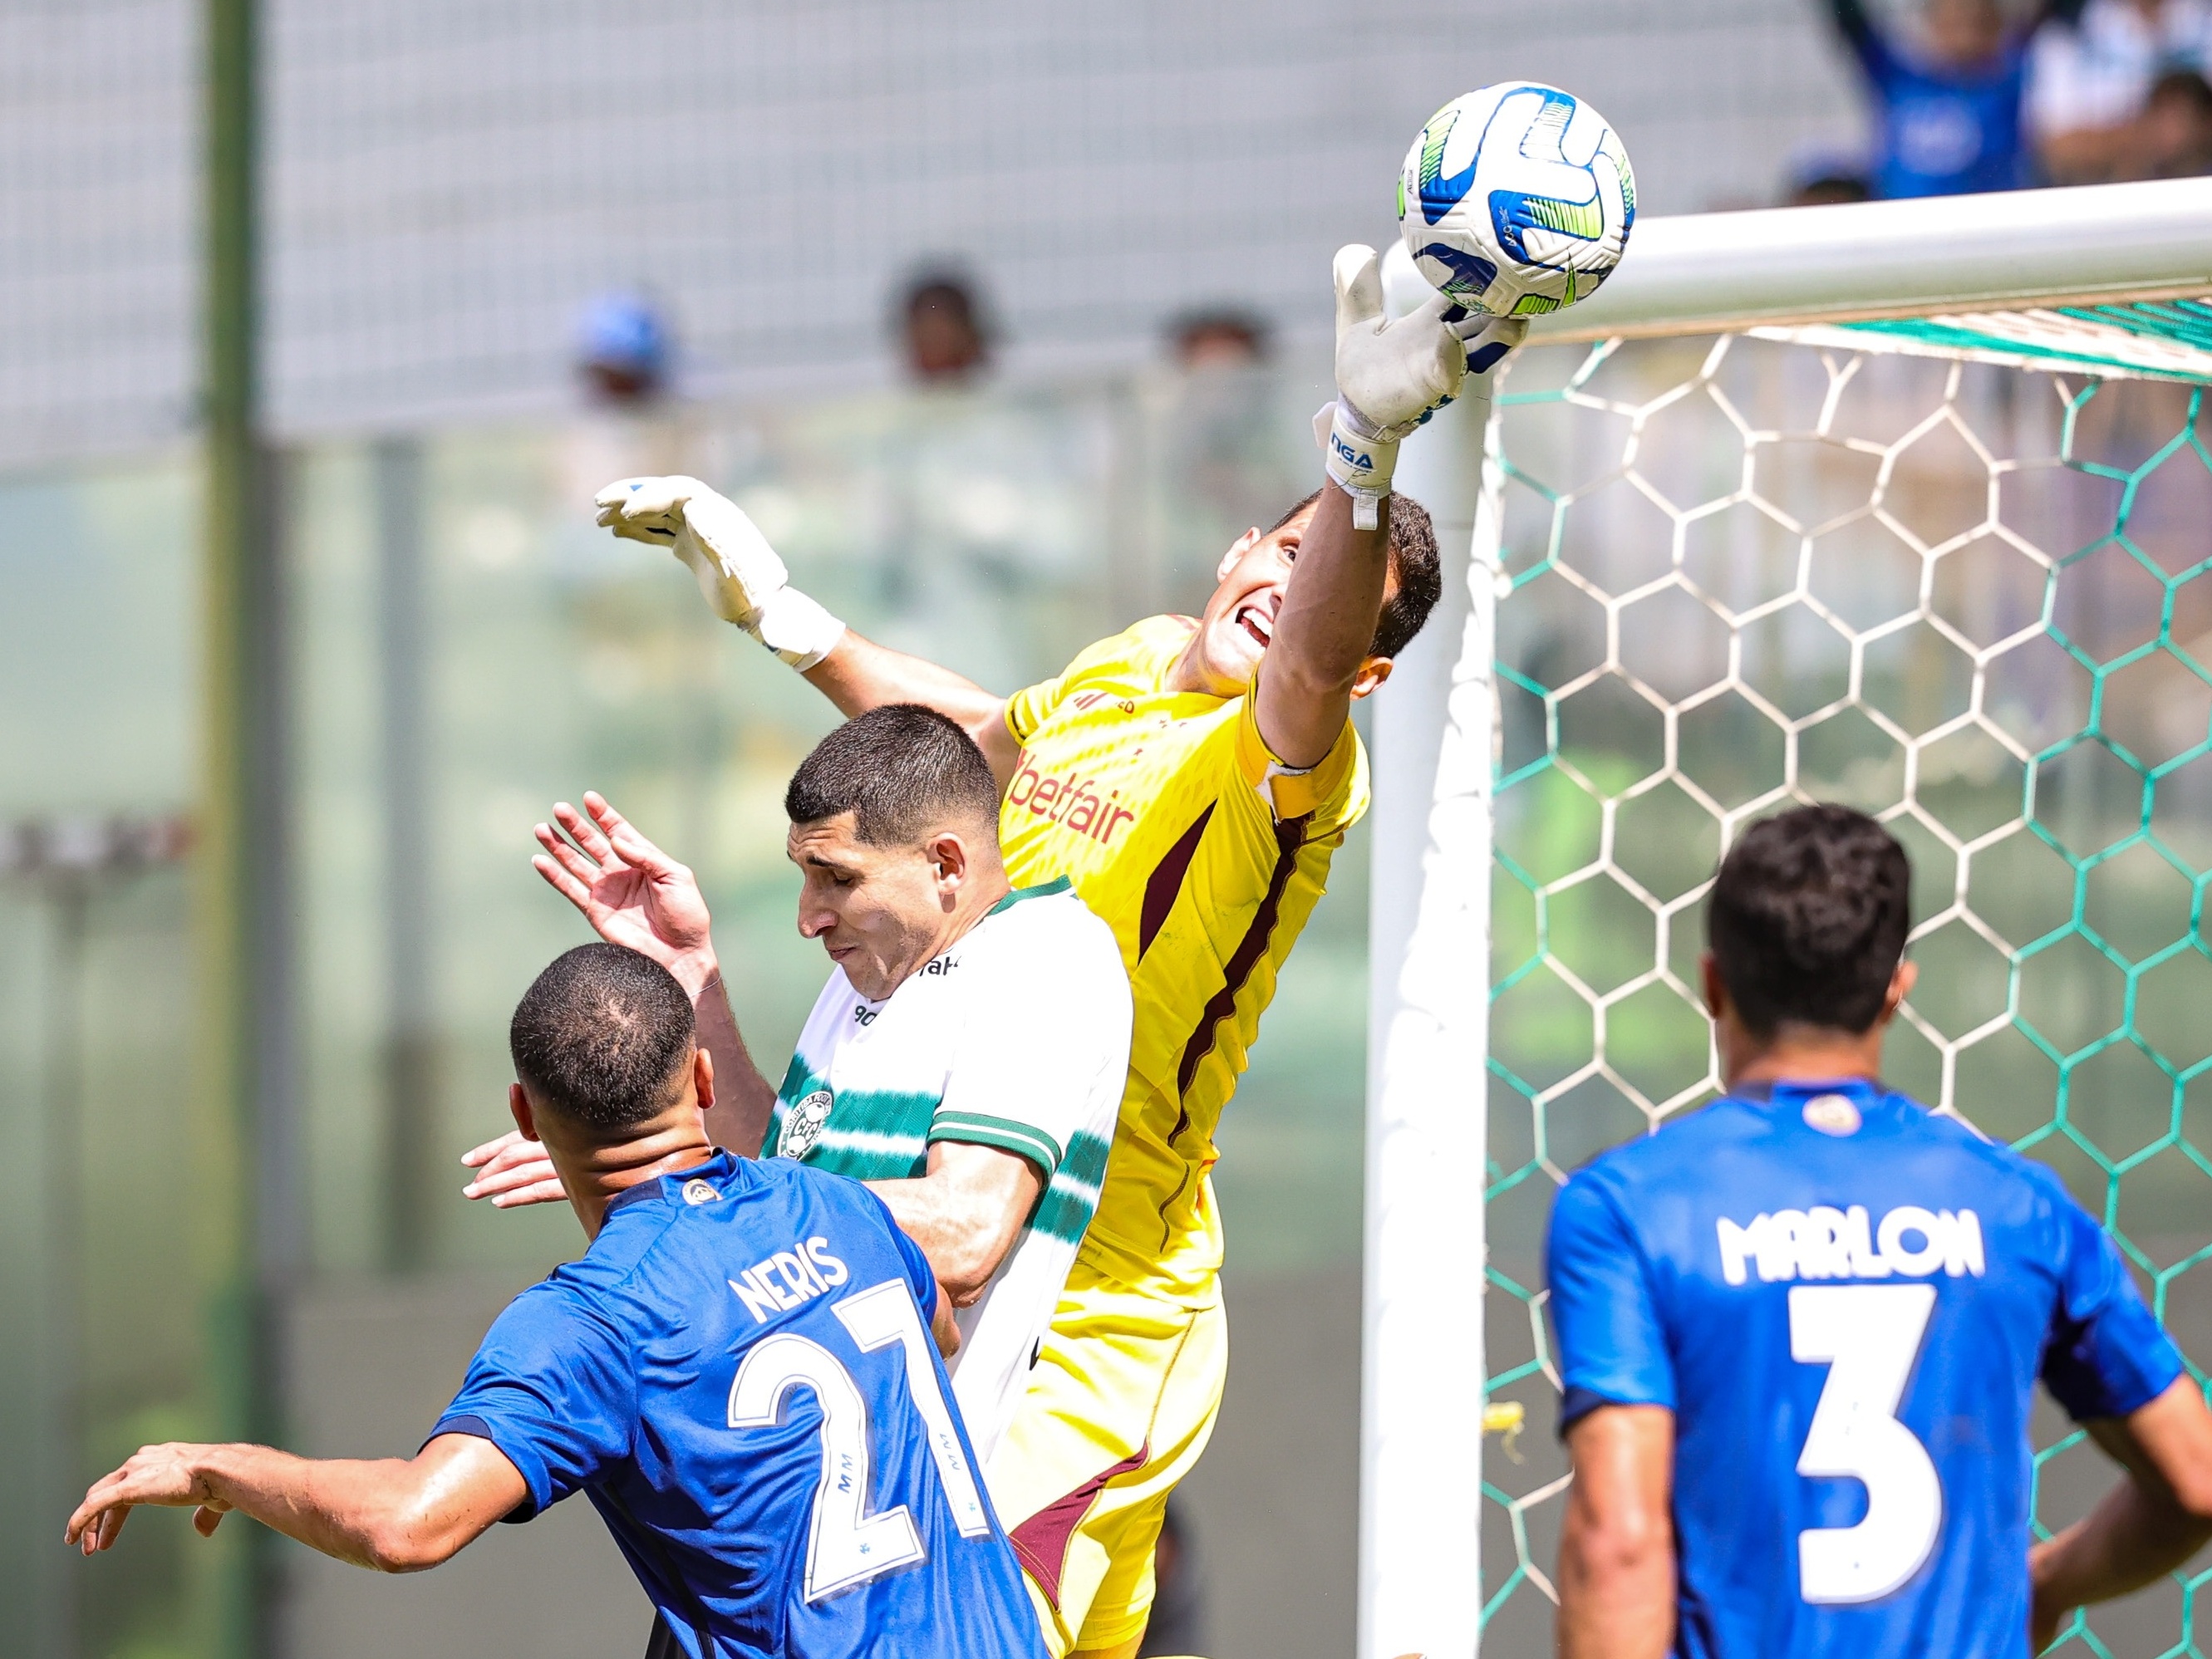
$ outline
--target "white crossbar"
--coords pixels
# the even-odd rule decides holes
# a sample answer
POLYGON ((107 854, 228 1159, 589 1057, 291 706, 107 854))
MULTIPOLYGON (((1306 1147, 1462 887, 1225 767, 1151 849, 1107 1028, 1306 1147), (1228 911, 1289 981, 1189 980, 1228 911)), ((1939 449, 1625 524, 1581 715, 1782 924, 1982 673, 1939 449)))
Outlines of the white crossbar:
POLYGON ((1621 267, 1593 297, 1532 324, 1531 340, 1555 342, 1736 331, 1759 327, 2181 297, 2212 293, 2212 178, 1925 199, 1650 218, 1637 224, 1621 267))

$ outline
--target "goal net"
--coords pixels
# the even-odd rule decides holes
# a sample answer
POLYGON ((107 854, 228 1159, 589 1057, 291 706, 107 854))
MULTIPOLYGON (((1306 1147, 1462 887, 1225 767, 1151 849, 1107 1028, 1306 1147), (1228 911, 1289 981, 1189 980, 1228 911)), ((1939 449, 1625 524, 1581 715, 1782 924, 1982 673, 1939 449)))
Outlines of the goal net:
MULTIPOLYGON (((1875 813, 1911 853, 1918 986, 1889 1045, 1892 1084, 2052 1165, 2110 1231, 2196 1369, 2212 1357, 2212 184, 2197 182, 1648 222, 1614 284, 1540 331, 1508 368, 1490 421, 1450 410, 1408 447, 1401 477, 1474 558, 1377 709, 1362 1524, 1362 1656, 1549 1651, 1557 1539, 1567 1485, 1542 1287, 1542 1234, 1558 1184, 1595 1153, 1714 1097, 1718 1073, 1696 988, 1705 893, 1720 854, 1745 823, 1796 801, 1840 800, 1875 813)), ((2193 1652, 2191 1580, 2180 1577, 2075 1621, 2068 1652, 2193 1652)), ((2108 1480, 2095 1449, 2053 1412, 2039 1420, 2037 1527, 2047 1534, 2081 1515, 2108 1480)))

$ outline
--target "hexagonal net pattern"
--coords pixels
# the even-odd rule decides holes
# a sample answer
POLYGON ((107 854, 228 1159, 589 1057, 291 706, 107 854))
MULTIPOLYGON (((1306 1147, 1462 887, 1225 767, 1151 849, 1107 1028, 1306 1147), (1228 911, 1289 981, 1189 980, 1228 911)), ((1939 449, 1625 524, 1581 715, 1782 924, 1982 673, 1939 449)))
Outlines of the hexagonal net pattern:
MULTIPOLYGON (((1731 337, 1528 349, 1510 368, 1495 430, 1502 483, 1488 1202, 1488 1400, 1525 1407, 1527 1431, 1486 1448, 1484 1638, 1505 1653, 1548 1650, 1558 1526, 1568 1475, 1554 1436, 1558 1381, 1546 1327, 1540 1243, 1555 1187, 1593 1154, 1714 1096, 1718 1074, 1697 988, 1705 896, 1721 851, 1747 822, 1796 801, 1842 800, 1877 814, 1912 854, 1918 984, 1889 1044, 1891 1083, 2053 1165, 2113 1236, 2195 1368, 2212 1358, 2212 975, 2205 912, 2212 830, 2212 471, 2204 392, 2185 386, 2073 380, 1986 365, 1855 353, 1731 337)), ((2179 1577, 2075 1620, 2068 1645, 2097 1655, 2195 1654, 2191 1578, 2179 1577)), ((2039 1456, 2038 1527, 2049 1532, 2083 1513, 2110 1477, 2082 1437, 2046 1405, 2039 1456)))

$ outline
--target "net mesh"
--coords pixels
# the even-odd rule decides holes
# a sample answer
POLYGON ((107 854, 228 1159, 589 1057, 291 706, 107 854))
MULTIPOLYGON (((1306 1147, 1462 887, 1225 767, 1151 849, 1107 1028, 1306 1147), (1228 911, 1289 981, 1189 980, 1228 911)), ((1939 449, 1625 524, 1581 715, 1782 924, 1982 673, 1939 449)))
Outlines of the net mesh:
MULTIPOLYGON (((1707 882, 1723 847, 1747 821, 1795 801, 1843 800, 1879 815, 1912 854, 1918 985, 1890 1042, 1891 1083, 2053 1165, 2109 1230, 2201 1380, 2212 1340, 2212 1028, 2204 896, 2212 863, 2211 468, 2203 392, 2184 385, 2087 380, 1974 363, 1728 337, 1524 351, 1500 398, 1499 708, 1490 1109, 1489 1403, 1524 1407, 1528 1430, 1487 1448, 1484 1494, 1485 1639, 1507 1653, 1548 1647, 1557 1536, 1568 1474, 1555 1437, 1558 1378, 1545 1328, 1541 1235, 1556 1185, 1594 1153, 1712 1097, 1717 1066, 1695 989, 1707 882)), ((2102 1654, 2195 1653, 2190 1579, 2180 1576, 2073 1624, 2069 1650, 2102 1654)), ((2048 1534, 2083 1513, 2110 1478, 2094 1449, 2049 1407, 2039 1422, 2037 1527, 2048 1534)))

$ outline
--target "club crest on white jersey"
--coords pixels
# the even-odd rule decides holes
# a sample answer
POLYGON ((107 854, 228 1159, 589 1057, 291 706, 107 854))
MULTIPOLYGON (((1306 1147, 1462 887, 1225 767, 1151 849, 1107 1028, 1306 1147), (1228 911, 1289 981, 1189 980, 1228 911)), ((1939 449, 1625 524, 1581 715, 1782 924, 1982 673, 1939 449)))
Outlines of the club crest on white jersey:
POLYGON ((801 1160, 820 1138, 835 1102, 832 1091, 822 1088, 810 1093, 795 1103, 786 1115, 778 1139, 777 1156, 801 1160))

